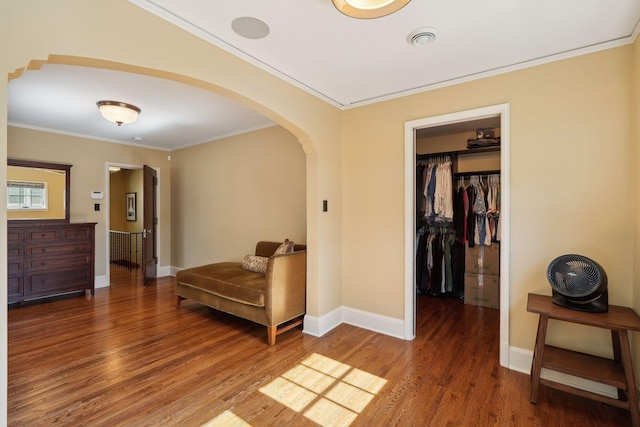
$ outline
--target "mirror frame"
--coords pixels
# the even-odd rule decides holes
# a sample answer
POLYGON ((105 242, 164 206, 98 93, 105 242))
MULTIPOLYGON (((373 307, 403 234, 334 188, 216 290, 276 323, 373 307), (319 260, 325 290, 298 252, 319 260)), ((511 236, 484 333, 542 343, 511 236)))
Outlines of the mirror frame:
POLYGON ((29 167, 31 168, 48 169, 64 171, 66 180, 65 185, 65 218, 56 219, 9 219, 7 223, 26 223, 31 224, 44 223, 48 224, 53 223, 70 223, 70 170, 73 165, 38 161, 7 158, 7 166, 29 167))

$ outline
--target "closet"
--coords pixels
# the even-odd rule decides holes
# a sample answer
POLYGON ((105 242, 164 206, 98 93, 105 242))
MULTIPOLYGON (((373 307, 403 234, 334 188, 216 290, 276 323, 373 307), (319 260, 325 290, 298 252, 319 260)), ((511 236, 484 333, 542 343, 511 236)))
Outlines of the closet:
POLYGON ((500 117, 465 122, 416 130, 416 193, 415 288, 417 294, 432 297, 451 297, 458 298, 469 304, 499 309, 500 173, 500 117))

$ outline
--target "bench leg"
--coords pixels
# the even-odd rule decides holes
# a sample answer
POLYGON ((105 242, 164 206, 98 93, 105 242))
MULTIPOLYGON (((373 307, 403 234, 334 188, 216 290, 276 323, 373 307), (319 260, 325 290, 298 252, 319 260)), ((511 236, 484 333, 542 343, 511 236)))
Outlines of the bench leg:
POLYGON ((540 314, 539 322, 534 350, 533 361, 531 371, 531 386, 530 403, 536 403, 543 359, 543 355, 545 344, 548 321, 548 315, 540 314))
POLYGON ((636 427, 640 426, 640 408, 638 404, 638 396, 636 386, 630 347, 627 330, 617 330, 616 332, 618 337, 617 342, 619 342, 620 348, 620 353, 626 381, 627 393, 627 398, 631 415, 632 425, 636 427))
POLYGON ((180 307, 180 304, 182 300, 186 299, 186 298, 179 295, 175 296, 177 297, 176 306, 179 307, 180 307))
POLYGON ((289 330, 295 327, 299 326, 303 324, 303 317, 295 319, 287 323, 287 322, 283 323, 279 330, 277 326, 267 326, 268 342, 269 346, 275 345, 276 340, 276 336, 289 330))
POLYGON ((277 326, 267 326, 268 343, 269 347, 275 345, 277 333, 277 326))

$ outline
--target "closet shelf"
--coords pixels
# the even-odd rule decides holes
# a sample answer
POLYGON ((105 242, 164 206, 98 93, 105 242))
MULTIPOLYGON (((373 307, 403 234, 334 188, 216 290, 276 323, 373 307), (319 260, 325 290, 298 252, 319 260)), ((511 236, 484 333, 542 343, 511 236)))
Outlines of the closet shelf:
POLYGON ((451 151, 441 152, 428 153, 424 154, 417 154, 416 157, 418 159, 425 159, 431 157, 449 155, 463 155, 483 153, 499 152, 501 147, 499 146, 492 146, 494 147, 479 148, 467 149, 451 151))

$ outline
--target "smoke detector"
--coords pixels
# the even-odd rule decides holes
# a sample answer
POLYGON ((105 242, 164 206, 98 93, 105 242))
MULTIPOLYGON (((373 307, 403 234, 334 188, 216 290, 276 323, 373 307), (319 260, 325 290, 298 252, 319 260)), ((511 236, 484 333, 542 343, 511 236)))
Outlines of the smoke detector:
POLYGON ((431 43, 436 39, 438 32, 437 28, 429 27, 423 27, 416 29, 409 34, 407 41, 411 44, 415 46, 422 46, 431 43))

